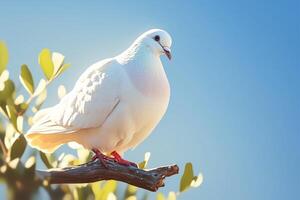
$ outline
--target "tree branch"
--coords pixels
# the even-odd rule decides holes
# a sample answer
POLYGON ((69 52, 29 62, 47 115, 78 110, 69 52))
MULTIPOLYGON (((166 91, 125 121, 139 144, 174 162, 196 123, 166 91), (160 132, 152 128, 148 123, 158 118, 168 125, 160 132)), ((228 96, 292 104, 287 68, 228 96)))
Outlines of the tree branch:
POLYGON ((59 169, 53 169, 45 171, 37 170, 36 173, 37 177, 41 180, 48 180, 50 184, 65 184, 84 183, 88 183, 103 180, 115 180, 125 182, 132 185, 151 191, 157 191, 159 188, 164 186, 164 182, 165 177, 168 177, 173 175, 178 174, 179 169, 177 165, 173 165, 160 167, 148 170, 139 169, 131 166, 127 166, 121 165, 117 163, 112 160, 107 160, 107 164, 108 168, 106 168, 97 160, 80 165, 59 169))

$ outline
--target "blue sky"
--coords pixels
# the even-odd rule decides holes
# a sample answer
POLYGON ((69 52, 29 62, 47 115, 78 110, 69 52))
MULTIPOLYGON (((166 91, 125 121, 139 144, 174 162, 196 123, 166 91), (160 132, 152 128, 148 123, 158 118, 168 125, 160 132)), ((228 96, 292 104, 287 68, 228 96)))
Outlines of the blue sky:
MULTIPOLYGON (((145 151, 150 151, 152 155, 150 166, 178 163, 183 168, 184 163, 190 161, 194 164, 195 170, 203 172, 204 182, 201 187, 182 194, 181 199, 295 199, 299 198, 300 136, 300 22, 300 1, 232 1, 206 1, 152 1, 148 3, 137 1, 114 3, 95 1, 53 1, 49 2, 27 1, 0 1, 0 39, 6 41, 10 51, 10 60, 9 69, 16 80, 21 64, 27 63, 34 73, 36 80, 42 76, 37 60, 37 56, 41 49, 46 47, 64 54, 68 62, 72 64, 71 68, 51 86, 48 94, 52 94, 45 105, 52 105, 57 102, 56 89, 58 85, 63 84, 70 90, 78 77, 87 66, 101 59, 116 55, 129 46, 138 35, 151 28, 161 28, 166 30, 173 36, 173 61, 162 58, 172 89, 171 101, 166 115, 150 137, 136 149, 127 153, 126 157, 132 160, 141 160, 145 151)), ((163 192, 173 189, 178 189, 178 179, 171 178, 163 192)))

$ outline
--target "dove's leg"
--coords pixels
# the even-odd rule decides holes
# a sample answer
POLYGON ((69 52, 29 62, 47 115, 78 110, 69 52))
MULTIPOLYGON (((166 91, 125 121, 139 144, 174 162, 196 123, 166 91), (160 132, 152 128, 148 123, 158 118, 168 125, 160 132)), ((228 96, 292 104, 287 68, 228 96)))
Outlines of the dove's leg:
POLYGON ((107 164, 106 163, 107 160, 111 159, 111 158, 105 155, 99 150, 95 148, 93 148, 92 151, 93 151, 95 155, 92 157, 92 161, 97 160, 95 159, 99 159, 99 160, 104 167, 107 168, 108 168, 107 164))
POLYGON ((115 161, 116 161, 120 164, 128 166, 132 166, 137 168, 138 167, 136 163, 131 162, 124 159, 115 151, 114 151, 110 154, 114 157, 115 161))

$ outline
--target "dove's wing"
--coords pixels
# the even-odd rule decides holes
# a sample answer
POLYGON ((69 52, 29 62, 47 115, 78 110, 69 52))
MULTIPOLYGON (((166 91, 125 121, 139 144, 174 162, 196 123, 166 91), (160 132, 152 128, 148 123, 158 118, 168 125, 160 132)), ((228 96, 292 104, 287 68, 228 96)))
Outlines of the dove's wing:
POLYGON ((81 76, 77 82, 73 90, 63 98, 59 104, 53 107, 47 108, 40 111, 34 117, 34 123, 25 136, 28 143, 32 146, 44 152, 51 153, 62 144, 67 142, 74 141, 73 133, 78 131, 81 129, 97 127, 101 126, 118 105, 119 101, 119 88, 122 76, 122 70, 121 65, 111 58, 97 63, 88 68, 81 76))
POLYGON ((120 82, 120 76, 122 72, 118 63, 112 59, 104 60, 91 66, 78 80, 73 90, 63 98, 51 115, 52 120, 58 125, 74 129, 91 128, 101 126, 109 115, 116 107, 119 102, 119 98, 118 94, 120 82))

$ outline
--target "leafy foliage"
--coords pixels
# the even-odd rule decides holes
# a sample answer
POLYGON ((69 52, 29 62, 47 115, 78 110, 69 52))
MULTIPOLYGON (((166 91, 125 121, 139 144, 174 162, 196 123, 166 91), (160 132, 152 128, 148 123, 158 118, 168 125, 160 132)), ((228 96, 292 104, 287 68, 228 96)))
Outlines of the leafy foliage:
POLYGON ((54 68, 54 67, 51 57, 51 53, 49 49, 44 49, 40 52, 39 57, 39 63, 42 69, 45 76, 46 76, 47 80, 50 80, 53 74, 54 68))
POLYGON ((2 41, 0 41, 0 74, 4 71, 8 63, 8 57, 9 59, 8 52, 7 48, 4 42, 2 41))
MULTIPOLYGON (((32 123, 34 113, 40 109, 47 97, 47 87, 53 80, 64 72, 70 65, 64 63, 65 58, 62 54, 55 52, 52 53, 49 49, 44 49, 39 53, 38 62, 44 74, 45 78, 40 80, 36 87, 35 86, 33 77, 29 67, 25 64, 21 66, 19 80, 27 92, 28 97, 27 101, 22 94, 16 94, 23 91, 16 91, 15 84, 12 80, 7 69, 8 59, 8 51, 4 42, 0 41, 0 140, 0 180, 4 180, 8 189, 8 199, 28 199, 32 197, 37 193, 38 189, 42 188, 47 192, 51 199, 85 199, 108 200, 121 199, 132 200, 137 199, 138 194, 142 191, 142 199, 148 199, 148 193, 134 186, 128 185, 124 188, 125 192, 120 192, 119 183, 113 180, 97 182, 89 184, 63 185, 53 186, 48 184, 47 180, 41 181, 36 178, 35 170, 39 159, 45 168, 62 167, 84 163, 91 159, 92 155, 91 152, 76 144, 69 143, 69 146, 77 152, 77 156, 62 153, 58 157, 54 154, 46 154, 35 149, 27 148, 27 143, 24 135, 23 127, 29 128, 32 123)), ((179 192, 169 192, 167 196, 159 192, 157 194, 157 200, 175 200, 180 193, 191 187, 198 187, 202 181, 202 175, 194 176, 193 168, 191 163, 187 163, 183 174, 180 181, 179 192)), ((146 168, 150 157, 150 152, 146 152, 143 162, 139 163, 139 168, 146 168)), ((58 89, 58 95, 61 99, 66 93, 66 88, 61 84, 58 89)))
POLYGON ((35 93, 34 92, 34 84, 33 80, 32 75, 28 67, 26 66, 28 65, 22 65, 21 68, 21 73, 19 77, 21 82, 27 91, 31 94, 35 93))
POLYGON ((199 187, 203 180, 202 174, 200 174, 197 176, 194 175, 192 163, 186 163, 183 176, 181 177, 180 186, 180 192, 182 192, 186 190, 191 187, 199 187))
POLYGON ((23 135, 20 135, 15 141, 9 150, 10 156, 10 160, 14 160, 16 158, 21 158, 21 157, 23 154, 25 150, 26 146, 26 141, 23 135))

